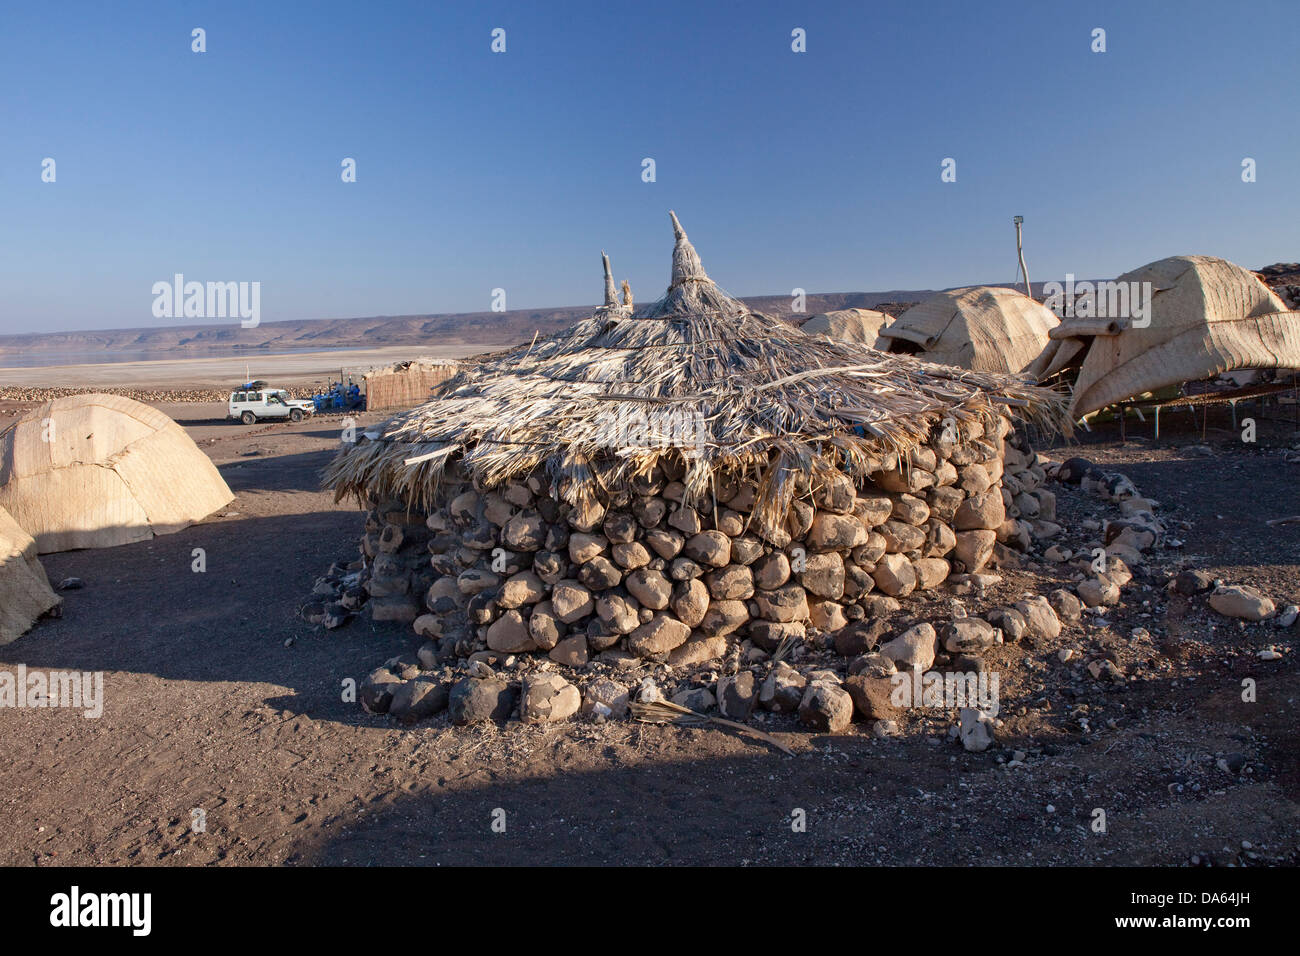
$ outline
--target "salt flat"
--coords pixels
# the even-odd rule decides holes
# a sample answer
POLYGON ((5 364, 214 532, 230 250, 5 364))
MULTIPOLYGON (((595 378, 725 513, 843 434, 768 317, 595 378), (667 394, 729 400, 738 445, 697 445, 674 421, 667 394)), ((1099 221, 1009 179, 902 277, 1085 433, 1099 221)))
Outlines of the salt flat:
POLYGON ((442 346, 430 344, 352 350, 242 355, 238 356, 164 359, 131 362, 0 368, 0 384, 32 387, 123 386, 226 387, 246 380, 246 376, 268 380, 283 385, 336 378, 340 369, 354 373, 373 367, 423 357, 450 359, 474 354, 479 349, 471 345, 442 346))

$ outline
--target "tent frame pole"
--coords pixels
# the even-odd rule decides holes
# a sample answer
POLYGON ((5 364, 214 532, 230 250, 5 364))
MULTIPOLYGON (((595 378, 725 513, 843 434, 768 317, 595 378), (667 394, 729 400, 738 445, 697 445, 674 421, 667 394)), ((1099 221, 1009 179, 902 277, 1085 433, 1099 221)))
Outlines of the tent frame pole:
POLYGON ((1019 265, 1024 278, 1025 288, 1025 294, 1032 299, 1032 288, 1028 274, 1023 251, 1023 238, 1022 234, 1023 216, 1016 215, 1013 219, 1016 231, 1017 250, 1019 265))

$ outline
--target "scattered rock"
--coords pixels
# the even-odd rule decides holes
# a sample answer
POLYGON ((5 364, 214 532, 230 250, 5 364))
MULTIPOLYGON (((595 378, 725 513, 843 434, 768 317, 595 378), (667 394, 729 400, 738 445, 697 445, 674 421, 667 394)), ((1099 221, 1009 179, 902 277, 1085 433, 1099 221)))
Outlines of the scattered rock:
POLYGON ((987 750, 994 740, 992 729, 993 721, 988 714, 975 708, 966 707, 960 709, 958 729, 960 740, 965 751, 978 753, 987 750))
POLYGON ((869 677, 889 677, 898 672, 893 660, 877 652, 872 652, 860 656, 851 661, 849 667, 850 676, 861 675, 869 677))
POLYGON ((1216 766, 1223 772, 1234 774, 1240 774, 1246 765, 1247 759, 1244 754, 1234 752, 1225 755, 1216 761, 1216 766))
POLYGON ((449 688, 445 682, 422 678, 415 678, 396 686, 392 693, 391 701, 388 708, 389 715, 398 718, 404 723, 412 723, 430 717, 447 709, 449 698, 449 688))
POLYGON ((1079 598, 1067 590, 1061 589, 1054 589, 1048 597, 1049 602, 1062 622, 1069 623, 1076 623, 1081 619, 1083 605, 1079 598))
POLYGON ((1100 471, 1093 464, 1084 458, 1074 457, 1063 462, 1057 473, 1057 479, 1065 483, 1076 485, 1080 484, 1084 476, 1090 472, 1100 471))
POLYGON ((890 677, 876 676, 863 673, 845 679, 843 686, 850 697, 857 713, 865 720, 888 720, 897 716, 901 710, 891 702, 894 684, 890 677))
POLYGON ((626 686, 607 678, 601 678, 590 683, 584 688, 581 709, 583 714, 616 719, 624 717, 629 710, 629 694, 626 686))
POLYGON ((993 609, 986 617, 990 624, 1002 631, 1006 642, 1011 643, 1016 643, 1022 640, 1029 632, 1029 627, 1024 616, 1014 608, 993 609))
POLYGON ((809 683, 797 708, 800 722, 820 732, 838 733, 848 727, 852 719, 854 703, 852 699, 844 689, 833 683, 819 680, 809 683))
POLYGON ((673 703, 683 706, 698 713, 704 713, 714 708, 717 702, 714 693, 707 688, 699 687, 679 690, 671 699, 673 703))
POLYGON ((374 714, 387 713, 396 689, 401 685, 402 679, 386 668, 382 667, 370 673, 360 687, 358 693, 359 701, 366 712, 374 714))
POLYGON ((799 707, 806 688, 806 679, 792 667, 784 662, 778 662, 771 670, 760 688, 759 703, 763 708, 778 713, 792 713, 799 707))
POLYGON ((1099 578, 1094 578, 1083 581, 1075 587, 1079 598, 1086 607, 1114 606, 1118 604, 1121 596, 1120 587, 1112 581, 1099 578))
POLYGON ((919 669, 923 672, 929 670, 933 664, 936 650, 937 635, 933 626, 928 623, 922 622, 908 629, 898 636, 880 647, 880 653, 893 661, 899 670, 919 669))
MULTIPOLYGON (((992 646, 996 639, 996 629, 986 621, 979 618, 967 617, 944 623, 941 633, 944 648, 951 653, 977 653, 992 646)), ((889 657, 888 645, 881 651, 889 657)))
POLYGON ((1207 572, 1197 569, 1186 569, 1178 573, 1174 582, 1175 590, 1186 597, 1209 591, 1214 585, 1214 577, 1207 572))
POLYGON ((1224 586, 1215 590, 1208 599, 1210 606, 1219 613, 1225 616, 1256 622, 1261 621, 1271 616, 1275 610, 1273 601, 1251 586, 1224 586))
POLYGON ((1036 596, 1015 605, 1015 610, 1019 612, 1026 622, 1029 636, 1041 639, 1053 639, 1060 635, 1061 623, 1055 610, 1047 598, 1040 596, 1036 596))
POLYGON ((747 721, 758 701, 759 688, 753 674, 748 671, 740 671, 735 675, 722 678, 718 684, 718 704, 722 715, 734 720, 747 721))
POLYGON ((896 721, 892 720, 875 720, 872 725, 872 735, 877 738, 882 739, 900 736, 902 731, 896 721))
POLYGON ((1096 680, 1107 680, 1121 684, 1124 680, 1124 674, 1110 659, 1102 658, 1088 663, 1087 668, 1089 672, 1096 680))
POLYGON ((523 722, 536 724, 563 721, 576 714, 582 701, 579 689, 556 673, 539 673, 525 678, 523 682, 520 717, 523 722))
POLYGON ((448 709, 452 723, 462 725, 493 720, 498 722, 507 720, 514 710, 519 691, 500 678, 482 678, 468 677, 454 683, 450 691, 448 709))

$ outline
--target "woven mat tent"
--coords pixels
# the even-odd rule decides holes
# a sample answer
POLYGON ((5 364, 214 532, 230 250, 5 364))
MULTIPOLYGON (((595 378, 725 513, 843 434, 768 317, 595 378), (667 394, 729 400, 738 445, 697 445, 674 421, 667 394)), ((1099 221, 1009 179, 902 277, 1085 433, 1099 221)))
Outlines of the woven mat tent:
POLYGON ((427 400, 431 388, 453 376, 459 363, 455 361, 420 357, 413 360, 395 363, 379 368, 371 368, 364 373, 363 379, 367 410, 389 409, 397 407, 408 408, 427 400))
POLYGON ((1049 331, 1060 322, 1055 314, 1036 301, 1011 288, 976 286, 939 293, 908 310, 879 332, 888 351, 899 353, 917 353, 927 361, 985 372, 1018 373, 1038 355, 1047 343, 1049 331))
POLYGON ((15 640, 28 630, 38 618, 59 604, 60 600, 51 589, 45 572, 37 556, 37 548, 34 539, 24 531, 4 508, 0 508, 0 646, 15 640))
POLYGON ((40 553, 119 545, 181 530, 230 502, 234 496, 212 463, 174 420, 147 405, 117 395, 91 394, 60 398, 36 408, 0 436, 0 503, 35 540, 40 553))
POLYGON ((826 335, 836 340, 856 343, 883 350, 887 344, 879 338, 880 329, 891 321, 891 315, 876 310, 851 308, 822 313, 813 316, 799 328, 805 333, 813 335, 826 335))
POLYGON ((626 488, 667 455, 682 459, 687 502, 702 500, 722 470, 756 470, 764 476, 753 512, 764 520, 782 520, 794 494, 795 478, 837 468, 859 478, 887 466, 900 453, 924 441, 940 419, 972 420, 989 411, 1014 408, 1025 414, 1061 422, 1056 396, 1014 378, 942 366, 816 337, 754 313, 711 281, 675 215, 671 283, 664 297, 626 317, 608 306, 564 331, 467 368, 436 390, 433 400, 391 420, 363 441, 342 450, 327 470, 324 481, 338 496, 401 499, 421 508, 432 503, 445 469, 454 462, 481 488, 491 488, 544 466, 562 499, 577 507, 626 488))
POLYGON ((1169 386, 1206 378, 1237 369, 1292 369, 1300 367, 1300 312, 1290 311, 1254 274, 1226 260, 1205 256, 1176 256, 1153 262, 1118 278, 1118 284, 1151 282, 1150 323, 1141 329, 1124 317, 1070 317, 1050 333, 1050 342, 1025 371, 1040 383, 1068 373, 1076 373, 1069 412, 1076 419, 1121 400, 1169 386))

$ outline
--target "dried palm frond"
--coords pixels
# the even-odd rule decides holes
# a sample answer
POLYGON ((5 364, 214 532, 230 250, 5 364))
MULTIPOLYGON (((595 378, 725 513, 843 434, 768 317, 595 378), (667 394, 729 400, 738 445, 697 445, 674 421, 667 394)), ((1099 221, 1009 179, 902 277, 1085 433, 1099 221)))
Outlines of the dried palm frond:
POLYGON ((647 723, 692 726, 712 724, 736 730, 761 740, 790 756, 796 755, 772 736, 742 723, 722 718, 706 715, 669 701, 660 699, 648 702, 634 701, 629 704, 630 711, 634 719, 647 723))

